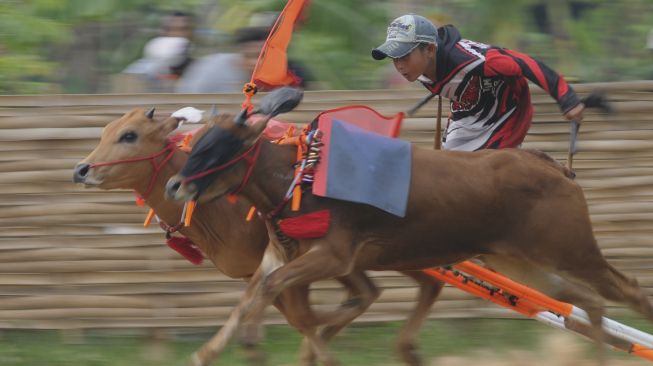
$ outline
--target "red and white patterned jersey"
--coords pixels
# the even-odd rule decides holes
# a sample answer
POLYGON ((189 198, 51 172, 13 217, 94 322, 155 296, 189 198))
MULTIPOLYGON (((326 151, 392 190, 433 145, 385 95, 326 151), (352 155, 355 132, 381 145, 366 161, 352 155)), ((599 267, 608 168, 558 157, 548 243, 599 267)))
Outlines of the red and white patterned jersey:
POLYGON ((552 96, 558 103, 564 114, 580 103, 578 96, 562 77, 541 62, 522 53, 460 38, 457 28, 450 25, 439 28, 439 39, 436 57, 436 70, 437 80, 432 81, 425 77, 419 79, 427 89, 450 100, 451 116, 443 141, 443 149, 472 151, 488 148, 503 148, 518 147, 522 142, 530 126, 533 112, 527 80, 537 84, 552 96))

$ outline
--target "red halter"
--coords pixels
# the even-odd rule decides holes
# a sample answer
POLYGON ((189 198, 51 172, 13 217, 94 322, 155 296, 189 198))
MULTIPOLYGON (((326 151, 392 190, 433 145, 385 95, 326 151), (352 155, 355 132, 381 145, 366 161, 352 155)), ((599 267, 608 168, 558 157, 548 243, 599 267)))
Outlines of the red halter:
POLYGON ((152 165, 154 171, 151 177, 144 195, 143 193, 140 198, 145 199, 150 194, 153 189, 156 179, 164 165, 171 159, 176 149, 176 142, 171 140, 164 149, 156 153, 147 156, 128 159, 116 160, 107 162, 93 163, 89 165, 89 169, 102 166, 108 166, 149 160, 152 165), (168 153, 158 165, 155 161, 155 159, 165 154, 167 151, 168 153))
POLYGON ((200 172, 184 179, 183 182, 187 183, 206 176, 216 172, 224 170, 237 163, 242 160, 246 161, 248 165, 247 171, 240 185, 230 194, 233 195, 237 195, 242 190, 249 180, 252 174, 254 166, 259 156, 261 148, 261 140, 259 140, 240 155, 230 160, 223 164, 200 172), (253 152, 252 156, 249 155, 253 152))

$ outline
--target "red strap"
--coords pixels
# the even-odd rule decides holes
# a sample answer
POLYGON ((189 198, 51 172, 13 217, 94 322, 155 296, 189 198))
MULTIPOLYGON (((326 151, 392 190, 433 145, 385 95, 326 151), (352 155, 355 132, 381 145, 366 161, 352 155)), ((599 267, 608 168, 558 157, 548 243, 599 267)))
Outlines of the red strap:
MULTIPOLYGON (((176 142, 170 142, 164 149, 159 152, 144 157, 140 157, 128 159, 115 160, 107 162, 93 163, 89 165, 89 168, 116 165, 127 163, 137 162, 149 160, 153 168, 153 173, 150 178, 148 185, 144 194, 139 198, 146 199, 154 188, 155 181, 164 165, 172 158, 176 150, 176 142), (160 163, 156 164, 155 159, 167 152, 169 152, 160 163)), ((140 201, 137 197, 137 203, 140 201)))
POLYGON ((242 190, 250 179, 253 172, 253 169, 256 162, 260 153, 261 145, 258 141, 255 145, 256 147, 254 151, 254 155, 250 157, 251 156, 245 156, 244 159, 248 164, 248 168, 244 178, 241 183, 230 195, 238 195, 242 190))
POLYGON ((184 179, 183 182, 186 183, 193 181, 211 174, 225 169, 235 164, 241 160, 245 160, 251 165, 248 170, 251 175, 251 170, 258 157, 260 150, 261 141, 259 140, 239 156, 219 166, 208 169, 191 176, 184 179), (254 157, 249 159, 249 153, 254 150, 254 157))

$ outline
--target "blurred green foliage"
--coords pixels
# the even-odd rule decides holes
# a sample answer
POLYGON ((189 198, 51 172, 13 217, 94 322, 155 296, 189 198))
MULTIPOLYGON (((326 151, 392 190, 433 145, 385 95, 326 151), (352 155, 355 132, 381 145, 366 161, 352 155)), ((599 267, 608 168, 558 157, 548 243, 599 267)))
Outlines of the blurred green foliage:
POLYGON ((149 0, 3 0, 0 4, 0 94, 71 92, 76 93, 96 92, 101 86, 101 80, 105 74, 119 71, 129 62, 138 57, 146 39, 155 33, 149 29, 158 27, 160 15, 167 10, 179 7, 193 9, 200 5, 200 0, 158 0, 155 5, 149 0))
MULTIPOLYGON (((384 40, 386 26, 392 18, 412 10, 439 22, 455 24, 466 38, 520 50, 541 59, 558 71, 577 81, 604 81, 653 78, 653 50, 646 49, 646 39, 653 26, 653 0, 493 0, 443 0, 435 2, 422 0, 311 0, 307 21, 296 32, 289 51, 292 58, 307 66, 321 87, 333 89, 355 89, 380 88, 392 69, 388 62, 374 62, 369 55, 371 49, 384 40)), ((119 72, 128 64, 141 56, 142 48, 146 41, 157 34, 163 16, 170 10, 182 10, 196 14, 196 55, 229 50, 229 35, 247 23, 252 14, 263 11, 281 11, 285 0, 163 0, 155 2, 144 0, 5 0, 0 3, 0 94, 43 93, 89 93, 110 91, 108 76, 119 72)))

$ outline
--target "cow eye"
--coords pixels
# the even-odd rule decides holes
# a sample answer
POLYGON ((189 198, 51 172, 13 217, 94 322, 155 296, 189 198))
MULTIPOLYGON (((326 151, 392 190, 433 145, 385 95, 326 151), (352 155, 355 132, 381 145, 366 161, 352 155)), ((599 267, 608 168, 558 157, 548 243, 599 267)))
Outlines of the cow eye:
POLYGON ((122 134, 118 141, 120 143, 132 143, 136 141, 137 139, 137 135, 136 133, 132 131, 129 131, 122 134))

